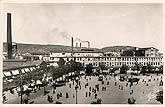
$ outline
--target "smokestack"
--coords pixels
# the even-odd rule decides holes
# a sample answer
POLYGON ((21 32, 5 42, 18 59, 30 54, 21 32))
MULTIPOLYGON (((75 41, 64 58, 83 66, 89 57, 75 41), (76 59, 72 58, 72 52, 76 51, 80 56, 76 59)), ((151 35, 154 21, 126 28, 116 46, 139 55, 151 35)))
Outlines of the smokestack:
POLYGON ((71 39, 71 53, 72 51, 71 56, 73 56, 73 36, 71 39))
POLYGON ((88 48, 90 48, 90 42, 88 40, 88 48))
POLYGON ((80 49, 81 47, 81 42, 80 44, 80 49))
POLYGON ((76 41, 76 47, 78 47, 78 43, 76 41))
POLYGON ((87 43, 88 47, 87 45, 87 48, 90 48, 90 42, 88 41, 81 41, 87 43))
POLYGON ((12 34, 11 21, 11 13, 7 13, 7 55, 8 59, 12 59, 12 34))

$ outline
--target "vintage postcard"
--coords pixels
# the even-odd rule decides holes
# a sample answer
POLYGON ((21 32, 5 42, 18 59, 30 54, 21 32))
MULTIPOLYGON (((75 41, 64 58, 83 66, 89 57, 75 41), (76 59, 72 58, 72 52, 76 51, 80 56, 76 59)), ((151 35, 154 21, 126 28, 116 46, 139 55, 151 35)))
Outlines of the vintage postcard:
POLYGON ((2 6, 3 28, 4 32, 2 36, 2 70, 1 74, 2 80, 2 101, 2 105, 11 104, 91 104, 100 105, 109 104, 107 105, 116 104, 135 105, 142 104, 149 105, 153 104, 159 106, 163 105, 163 67, 164 61, 163 54, 163 3, 53 3, 19 3, 3 3, 2 6))

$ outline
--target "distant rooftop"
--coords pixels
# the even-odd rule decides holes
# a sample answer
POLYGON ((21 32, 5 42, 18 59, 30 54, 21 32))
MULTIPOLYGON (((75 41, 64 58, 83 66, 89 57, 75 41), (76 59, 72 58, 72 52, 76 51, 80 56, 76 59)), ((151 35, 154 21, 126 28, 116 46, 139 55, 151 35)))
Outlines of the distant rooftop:
POLYGON ((151 47, 147 47, 145 48, 135 48, 124 50, 126 51, 130 51, 141 50, 142 51, 143 50, 147 50, 152 48, 158 50, 157 48, 151 47))
POLYGON ((9 60, 4 60, 3 63, 3 70, 8 70, 20 68, 33 66, 38 65, 39 65, 44 61, 40 60, 33 61, 19 60, 11 59, 9 60))
MULTIPOLYGON (((82 48, 80 49, 74 49, 73 53, 74 52, 75 53, 103 53, 102 50, 97 49, 93 48, 82 48)), ((72 51, 69 49, 67 50, 53 50, 49 52, 56 53, 71 53, 72 51)))
POLYGON ((143 49, 151 49, 152 48, 158 50, 157 48, 153 47, 148 47, 144 48, 140 48, 143 49))

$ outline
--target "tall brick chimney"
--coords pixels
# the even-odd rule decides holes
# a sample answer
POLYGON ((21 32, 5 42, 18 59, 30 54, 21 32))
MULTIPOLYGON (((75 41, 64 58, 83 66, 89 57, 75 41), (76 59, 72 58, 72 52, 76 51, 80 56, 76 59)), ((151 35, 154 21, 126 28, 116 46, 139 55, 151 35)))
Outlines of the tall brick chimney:
POLYGON ((90 48, 90 42, 88 40, 87 44, 88 42, 88 48, 90 48))
POLYGON ((76 41, 76 47, 78 47, 78 43, 76 41))
POLYGON ((80 49, 81 47, 81 41, 80 43, 80 49))
POLYGON ((72 51, 71 56, 73 56, 73 43, 74 45, 73 40, 73 36, 71 39, 71 53, 72 51))
POLYGON ((7 13, 7 57, 8 59, 12 59, 12 34, 11 21, 11 13, 7 13))

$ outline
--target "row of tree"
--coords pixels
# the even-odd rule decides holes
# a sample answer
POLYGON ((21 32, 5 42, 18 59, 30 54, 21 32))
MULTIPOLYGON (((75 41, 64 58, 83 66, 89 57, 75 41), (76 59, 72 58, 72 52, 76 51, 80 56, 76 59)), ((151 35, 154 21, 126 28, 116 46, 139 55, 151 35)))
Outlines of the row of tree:
POLYGON ((71 72, 76 72, 74 73, 79 74, 80 70, 83 70, 84 69, 82 64, 79 62, 74 61, 76 60, 71 59, 71 60, 67 62, 62 58, 60 58, 58 62, 57 61, 58 67, 51 66, 51 71, 50 69, 53 78, 55 79, 63 75, 71 72))
MULTIPOLYGON (((37 68, 36 69, 21 75, 22 77, 22 82, 23 84, 27 84, 28 83, 32 80, 36 81, 37 80, 42 80, 42 79, 45 73, 46 75, 48 73, 50 68, 46 66, 48 65, 47 64, 44 60, 39 66, 41 67, 37 68)), ((15 85, 20 85, 20 76, 18 79, 17 77, 15 81, 17 81, 15 83, 17 84, 15 85)))
MULTIPOLYGON (((76 72, 74 73, 79 74, 81 70, 85 70, 86 75, 89 75, 93 73, 93 68, 94 68, 92 64, 87 64, 84 68, 83 64, 72 59, 71 60, 67 62, 62 58, 60 58, 58 62, 57 61, 58 67, 51 66, 49 69, 50 73, 51 71, 52 76, 54 79, 59 77, 60 76, 61 76, 70 72, 76 72)), ((135 66, 131 67, 131 70, 135 71, 133 70, 141 71, 142 74, 149 73, 163 73, 163 66, 161 66, 157 68, 152 66, 148 64, 147 66, 143 66, 137 63, 135 63, 135 66)), ((120 67, 120 72, 121 74, 125 74, 130 67, 126 66, 127 65, 123 65, 120 67)), ((109 68, 103 64, 101 64, 100 66, 99 64, 99 69, 102 70, 106 70, 109 68)), ((119 69, 118 67, 115 67, 110 71, 113 72, 118 69, 119 69)))
MULTIPOLYGON (((141 71, 142 74, 149 73, 163 73, 163 66, 161 65, 160 67, 156 67, 152 66, 149 64, 145 65, 147 66, 142 66, 141 64, 135 63, 136 64, 132 67, 131 67, 124 65, 120 66, 122 67, 112 67, 114 68, 110 70, 112 71, 110 72, 116 72, 114 71, 119 70, 119 68, 120 68, 120 73, 123 74, 125 74, 127 71, 128 70, 131 68, 131 70, 136 71, 134 70, 141 71)), ((102 64, 100 65, 99 66, 100 70, 106 70, 109 68, 107 67, 103 64, 102 64)))
MULTIPOLYGON (((162 65, 159 67, 154 67, 148 64, 147 66, 142 66, 136 63, 135 66, 132 67, 131 70, 136 71, 134 70, 141 71, 142 74, 149 73, 163 73, 163 66, 162 65)), ((122 65, 120 68, 120 72, 121 74, 125 74, 127 71, 128 69, 129 71, 129 67, 125 65, 122 65)))

